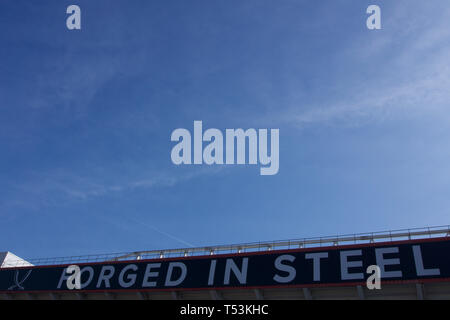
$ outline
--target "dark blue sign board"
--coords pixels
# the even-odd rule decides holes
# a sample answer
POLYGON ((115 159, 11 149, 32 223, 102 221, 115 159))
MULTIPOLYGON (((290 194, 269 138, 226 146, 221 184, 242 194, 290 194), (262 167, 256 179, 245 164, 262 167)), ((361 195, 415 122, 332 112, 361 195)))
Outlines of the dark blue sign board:
POLYGON ((69 265, 10 268, 0 269, 0 292, 26 292, 47 291, 52 292, 72 290, 85 291, 127 291, 217 289, 224 288, 278 287, 293 286, 302 287, 325 286, 342 286, 360 284, 365 284, 366 280, 372 273, 367 273, 367 268, 372 265, 378 265, 382 282, 438 281, 450 278, 450 238, 436 238, 404 241, 329 247, 321 247, 224 255, 199 256, 162 259, 78 264, 79 271, 78 286, 70 290, 70 283, 76 283, 74 273, 66 271, 69 265))

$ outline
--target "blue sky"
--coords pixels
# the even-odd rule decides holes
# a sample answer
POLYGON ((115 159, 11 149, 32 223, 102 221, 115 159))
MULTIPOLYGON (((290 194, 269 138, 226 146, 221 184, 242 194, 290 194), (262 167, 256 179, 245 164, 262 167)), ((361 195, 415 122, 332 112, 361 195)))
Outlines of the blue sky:
POLYGON ((183 0, 49 1, 1 0, 0 13, 0 251, 8 250, 26 258, 129 251, 295 238, 449 224, 450 180, 450 8, 447 0, 358 1, 354 0, 247 0, 239 1, 183 0), (178 127, 193 130, 193 120, 202 120, 204 128, 280 128, 280 170, 276 176, 259 176, 259 166, 174 166, 170 160, 171 132, 178 127), (82 31, 68 31, 65 25, 66 9, 72 3, 82 7, 82 31), (382 9, 382 30, 370 31, 366 28, 366 7, 377 3, 382 9))

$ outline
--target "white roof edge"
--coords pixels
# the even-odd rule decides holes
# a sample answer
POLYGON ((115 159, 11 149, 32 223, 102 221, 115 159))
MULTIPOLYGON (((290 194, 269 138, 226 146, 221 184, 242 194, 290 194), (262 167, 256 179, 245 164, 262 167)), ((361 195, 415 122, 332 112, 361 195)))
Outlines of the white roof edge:
POLYGON ((0 252, 0 268, 16 267, 21 266, 32 266, 32 264, 27 261, 8 251, 4 252, 0 252))

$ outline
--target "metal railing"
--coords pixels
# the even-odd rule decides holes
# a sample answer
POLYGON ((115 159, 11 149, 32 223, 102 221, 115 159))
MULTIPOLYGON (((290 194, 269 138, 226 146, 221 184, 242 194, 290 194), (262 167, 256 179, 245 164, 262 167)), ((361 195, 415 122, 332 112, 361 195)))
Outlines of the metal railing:
POLYGON ((335 246, 343 244, 358 244, 429 238, 438 237, 450 237, 450 225, 445 226, 441 226, 398 230, 342 235, 286 240, 268 241, 229 245, 223 245, 202 247, 138 251, 132 252, 76 256, 32 259, 26 261, 24 260, 10 261, 5 265, 0 268, 7 268, 34 265, 46 265, 69 264, 96 262, 121 261, 190 256, 196 256, 220 254, 233 253, 240 253, 264 251, 327 246, 335 246))

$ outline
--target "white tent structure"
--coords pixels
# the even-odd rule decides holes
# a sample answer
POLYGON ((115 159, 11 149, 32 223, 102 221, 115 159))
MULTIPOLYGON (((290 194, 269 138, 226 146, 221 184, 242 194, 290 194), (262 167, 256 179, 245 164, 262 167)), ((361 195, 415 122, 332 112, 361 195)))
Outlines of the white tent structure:
POLYGON ((8 251, 6 252, 0 252, 0 268, 16 267, 25 266, 32 266, 34 265, 12 253, 8 251))

